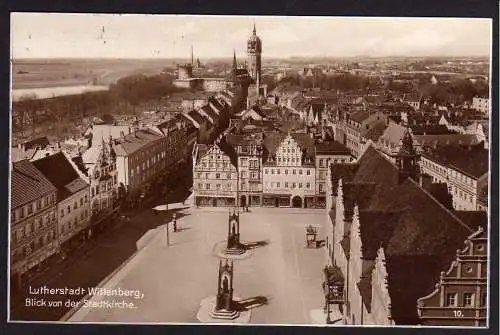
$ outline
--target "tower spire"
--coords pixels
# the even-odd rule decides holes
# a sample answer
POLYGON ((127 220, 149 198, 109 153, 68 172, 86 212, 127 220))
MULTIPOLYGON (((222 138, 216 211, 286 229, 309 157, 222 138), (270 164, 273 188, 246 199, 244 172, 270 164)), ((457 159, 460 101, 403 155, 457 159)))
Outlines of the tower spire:
POLYGON ((193 45, 191 45, 191 65, 194 66, 194 58, 193 45))
POLYGON ((253 24, 253 35, 256 35, 256 30, 255 21, 253 24))
POLYGON ((237 62, 236 57, 235 50, 233 50, 233 70, 236 70, 237 68, 237 62))

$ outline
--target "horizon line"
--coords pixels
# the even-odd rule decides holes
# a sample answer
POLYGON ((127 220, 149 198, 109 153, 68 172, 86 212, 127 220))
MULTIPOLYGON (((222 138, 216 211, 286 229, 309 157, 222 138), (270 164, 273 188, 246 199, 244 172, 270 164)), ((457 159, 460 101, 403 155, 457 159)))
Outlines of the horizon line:
MULTIPOLYGON (((391 55, 379 56, 359 55, 345 56, 323 55, 312 56, 300 55, 288 56, 284 57, 276 56, 262 57, 262 59, 283 59, 283 60, 295 58, 311 58, 315 59, 322 58, 364 58, 368 59, 373 58, 490 58, 490 55, 415 55, 411 56, 405 55, 391 55)), ((169 57, 137 57, 103 56, 96 56, 98 57, 91 56, 77 57, 69 56, 47 57, 40 56, 42 57, 11 57, 10 61, 21 60, 63 60, 67 59, 78 60, 97 60, 101 59, 110 60, 174 60, 178 59, 185 60, 190 60, 190 57, 177 57, 173 56, 169 57)), ((215 57, 196 57, 199 59, 232 59, 233 56, 217 56, 215 57)))

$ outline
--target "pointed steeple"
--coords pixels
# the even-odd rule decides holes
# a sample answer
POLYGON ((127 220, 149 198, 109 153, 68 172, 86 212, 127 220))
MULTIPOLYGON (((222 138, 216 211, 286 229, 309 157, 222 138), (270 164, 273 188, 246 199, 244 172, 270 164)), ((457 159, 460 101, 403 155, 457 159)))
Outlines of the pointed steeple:
POLYGON ((407 127, 404 135, 401 141, 402 143, 401 147, 396 157, 396 163, 399 170, 399 177, 398 179, 400 183, 408 178, 412 178, 413 180, 418 181, 419 172, 419 168, 417 163, 419 157, 413 145, 413 138, 410 129, 407 127))
POLYGON ((255 21, 253 24, 253 34, 255 37, 256 33, 256 30, 255 21))
POLYGON ((194 66, 194 54, 193 47, 191 44, 191 66, 194 66))
POLYGON ((236 57, 235 50, 233 50, 233 63, 232 67, 234 71, 235 70, 237 69, 237 62, 236 57))

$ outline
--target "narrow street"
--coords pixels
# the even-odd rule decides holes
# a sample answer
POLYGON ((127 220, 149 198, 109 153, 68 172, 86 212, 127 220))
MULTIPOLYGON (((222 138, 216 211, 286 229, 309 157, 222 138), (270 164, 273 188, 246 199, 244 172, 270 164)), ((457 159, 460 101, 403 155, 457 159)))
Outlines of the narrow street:
MULTIPOLYGON (((10 320, 53 321, 57 321, 71 308, 63 305, 59 307, 50 306, 26 306, 26 298, 44 299, 48 301, 60 300, 65 301, 71 296, 39 295, 29 294, 29 286, 36 288, 45 286, 49 288, 63 288, 75 289, 81 287, 86 289, 97 285, 137 251, 136 243, 149 229, 153 229, 170 219, 175 210, 164 212, 155 213, 151 208, 158 204, 164 204, 183 200, 191 186, 190 170, 184 169, 177 172, 175 188, 170 189, 165 199, 153 199, 139 209, 120 214, 113 224, 107 227, 100 233, 96 234, 81 247, 69 255, 65 260, 54 263, 43 272, 38 275, 20 291, 13 292, 10 297, 11 308, 10 313, 10 320), (130 220, 121 217, 124 213, 130 220)), ((71 300, 76 301, 86 294, 78 296, 72 296, 71 300)))

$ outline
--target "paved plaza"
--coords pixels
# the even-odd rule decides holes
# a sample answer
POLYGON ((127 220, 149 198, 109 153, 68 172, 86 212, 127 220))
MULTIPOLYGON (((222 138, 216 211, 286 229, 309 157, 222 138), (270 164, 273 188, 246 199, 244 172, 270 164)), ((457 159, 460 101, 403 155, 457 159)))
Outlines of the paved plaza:
MULTIPOLYGON (((214 247, 226 238, 229 210, 219 208, 196 209, 189 208, 182 211, 184 215, 178 220, 179 232, 170 232, 170 246, 166 247, 165 228, 159 227, 140 241, 141 249, 114 274, 101 285, 106 288, 140 290, 144 298, 120 297, 94 297, 90 300, 97 303, 101 300, 123 300, 134 303, 135 308, 104 308, 82 307, 67 321, 84 322, 141 322, 198 323, 196 316, 203 299, 216 295, 219 260, 214 252, 214 247)), ((310 224, 318 226, 320 234, 319 239, 324 239, 323 227, 325 219, 324 212, 320 210, 260 208, 251 208, 249 213, 240 213, 240 230, 242 243, 254 243, 255 247, 248 257, 234 261, 234 295, 249 303, 252 324, 308 324, 317 323, 311 315, 322 308, 324 300, 321 288, 323 267, 325 262, 324 248, 310 249, 305 247, 305 227, 310 224)))

